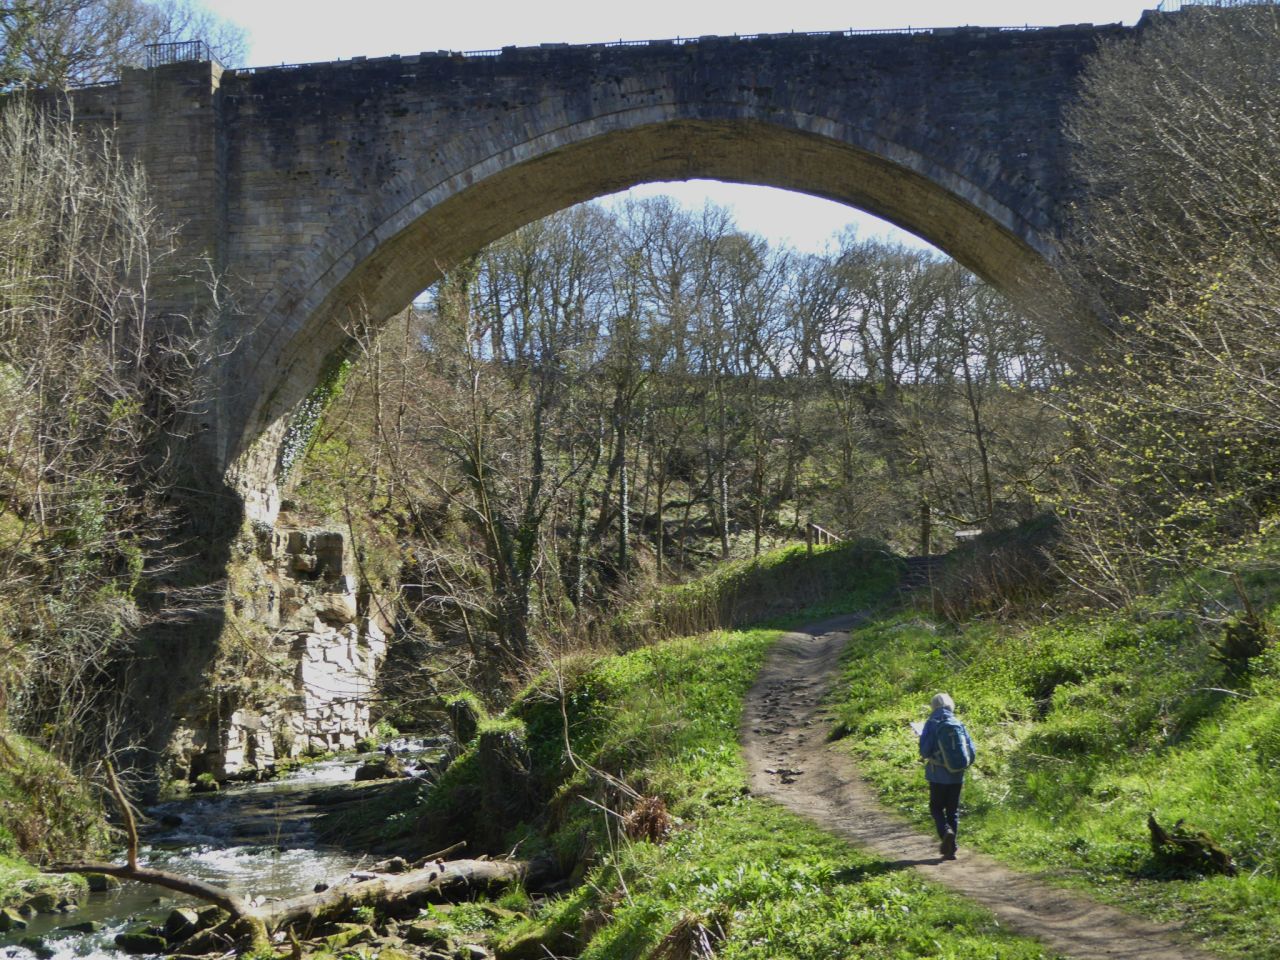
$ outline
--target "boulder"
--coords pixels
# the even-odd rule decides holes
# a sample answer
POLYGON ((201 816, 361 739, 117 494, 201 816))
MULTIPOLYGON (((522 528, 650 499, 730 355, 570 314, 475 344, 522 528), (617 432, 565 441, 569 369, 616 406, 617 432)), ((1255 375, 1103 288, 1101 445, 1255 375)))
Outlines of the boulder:
POLYGON ((394 756, 384 756, 360 765, 355 772, 354 779, 360 781, 395 778, 401 777, 405 775, 404 763, 394 756))
POLYGON ((419 921, 409 925, 401 930, 401 935, 406 942, 412 945, 437 949, 447 953, 452 951, 449 936, 436 924, 430 921, 419 921))
MULTIPOLYGON (((184 956, 197 956, 210 953, 224 953, 234 944, 236 934, 235 923, 229 920, 225 920, 199 932, 183 943, 181 949, 184 956)), ((222 916, 227 916, 223 911, 222 916)))
POLYGON ((229 919, 230 915, 227 911, 215 905, 206 905, 195 910, 198 929, 202 931, 209 929, 229 919))
POLYGON ((19 942, 19 945, 32 952, 38 960, 51 960, 56 955, 56 951, 50 948, 41 937, 30 936, 22 938, 19 942))
POLYGON ((217 780, 210 774, 205 773, 200 775, 190 788, 192 793, 208 793, 217 792, 220 786, 217 780))
POLYGON ((56 929, 63 931, 82 934, 89 934, 96 933, 101 928, 101 924, 96 921, 88 920, 62 926, 56 929))
POLYGON ((337 924, 341 929, 337 932, 324 938, 324 942, 327 948, 336 952, 340 952, 351 946, 364 943, 369 943, 377 938, 370 926, 361 924, 337 924))
POLYGON ((161 954, 166 952, 168 944, 164 936, 154 928, 148 925, 118 934, 115 938, 115 944, 121 951, 131 954, 161 954))
POLYGON ((120 886, 120 882, 117 878, 101 874, 84 874, 90 892, 105 892, 116 889, 120 886))
POLYGON ((164 923, 164 937, 170 943, 174 943, 188 939, 200 930, 200 917, 196 910, 189 908, 176 908, 170 912, 164 923))
POLYGON ((26 929, 27 922, 13 909, 8 908, 0 910, 0 933, 26 929))

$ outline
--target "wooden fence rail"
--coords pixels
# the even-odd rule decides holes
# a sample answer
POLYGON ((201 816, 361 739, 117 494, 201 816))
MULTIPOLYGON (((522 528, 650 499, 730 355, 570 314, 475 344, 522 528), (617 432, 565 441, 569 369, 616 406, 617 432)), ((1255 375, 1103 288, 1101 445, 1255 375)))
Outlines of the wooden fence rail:
POLYGON ((815 544, 826 545, 843 541, 843 537, 817 524, 811 522, 806 525, 806 541, 809 553, 812 554, 815 544))

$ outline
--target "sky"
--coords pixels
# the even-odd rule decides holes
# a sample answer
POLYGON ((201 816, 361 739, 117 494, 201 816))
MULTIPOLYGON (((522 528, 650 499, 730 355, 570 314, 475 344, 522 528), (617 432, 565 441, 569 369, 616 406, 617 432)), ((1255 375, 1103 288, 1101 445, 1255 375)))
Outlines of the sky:
MULTIPOLYGON (((861 0, 648 0, 620 3, 598 0, 484 0, 480 2, 420 0, 205 0, 205 6, 248 29, 250 44, 247 65, 258 66, 416 53, 426 50, 477 50, 544 43, 578 43, 737 34, 977 25, 990 26, 1133 23, 1158 0, 1020 0, 899 0, 871 3, 861 0)), ((853 224, 860 235, 927 247, 927 243, 886 223, 842 204, 773 189, 705 181, 672 184, 644 184, 627 193, 634 196, 672 195, 678 202, 698 210, 707 200, 731 207, 741 228, 806 251, 819 251, 843 228, 853 224)))

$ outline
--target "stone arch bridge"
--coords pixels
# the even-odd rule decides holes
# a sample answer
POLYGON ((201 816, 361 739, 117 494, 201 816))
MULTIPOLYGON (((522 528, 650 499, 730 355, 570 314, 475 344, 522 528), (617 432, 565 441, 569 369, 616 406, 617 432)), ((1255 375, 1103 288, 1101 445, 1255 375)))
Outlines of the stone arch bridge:
POLYGON ((862 34, 845 32, 506 49, 475 54, 438 53, 231 71, 201 60, 126 72, 119 82, 74 93, 78 120, 115 126, 118 143, 145 164, 161 207, 180 221, 189 250, 208 256, 236 293, 240 344, 225 363, 218 406, 204 426, 212 457, 243 495, 251 517, 274 519, 279 448, 289 418, 345 344, 344 323, 356 311, 380 321, 402 308, 449 264, 523 224, 572 204, 645 181, 708 178, 788 188, 852 204, 919 234, 1005 289, 1050 273, 1065 208, 1074 196, 1060 121, 1087 56, 1101 43, 1130 33, 1124 26, 1072 25, 1037 29, 968 28, 862 34))

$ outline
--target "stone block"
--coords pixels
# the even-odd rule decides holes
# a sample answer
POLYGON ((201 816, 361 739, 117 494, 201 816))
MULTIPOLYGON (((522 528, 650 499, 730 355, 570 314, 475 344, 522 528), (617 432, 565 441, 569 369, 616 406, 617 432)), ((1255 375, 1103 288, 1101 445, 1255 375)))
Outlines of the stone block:
POLYGON ((357 602, 354 593, 328 593, 317 596, 313 602, 313 608, 318 618, 326 624, 349 624, 355 621, 357 614, 357 602))

